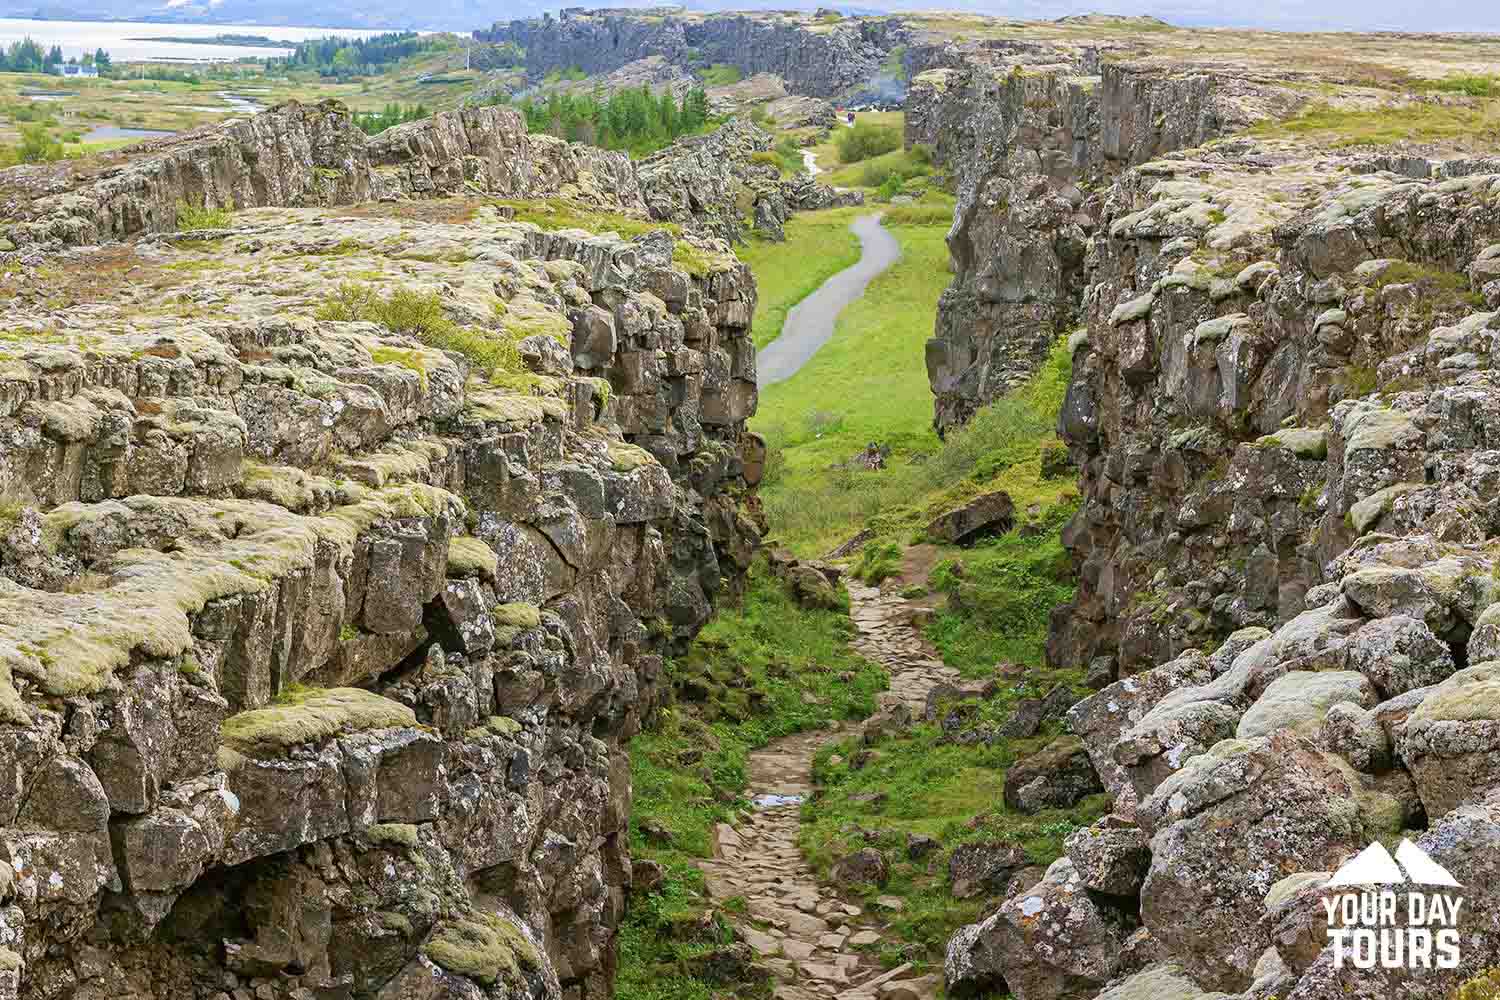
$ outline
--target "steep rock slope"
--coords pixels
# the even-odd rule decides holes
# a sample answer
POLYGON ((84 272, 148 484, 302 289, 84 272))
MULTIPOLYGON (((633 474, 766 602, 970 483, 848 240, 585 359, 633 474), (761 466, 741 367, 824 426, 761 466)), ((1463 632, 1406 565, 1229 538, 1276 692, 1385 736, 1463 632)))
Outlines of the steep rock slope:
MULTIPOLYGON (((939 423, 957 421, 1026 370, 1031 351, 1072 328, 1073 378, 1058 424, 1080 473, 1081 509, 1062 535, 1078 566, 1078 598, 1054 614, 1048 659, 1085 665, 1102 691, 1073 708, 1069 720, 1114 801, 1114 816, 1074 834, 1047 875, 949 943, 949 989, 1005 986, 1023 1000, 1147 997, 1447 998, 1459 984, 1500 962, 1494 847, 1500 834, 1496 677, 1500 667, 1500 513, 1495 504, 1500 344, 1500 159, 1434 150, 1350 150, 1272 138, 1205 138, 1233 123, 1223 111, 1205 112, 1228 93, 1247 114, 1283 98, 1228 79, 1132 77, 1131 67, 1103 66, 1097 99, 1088 82, 1023 69, 995 86, 1025 90, 1013 139, 995 142, 1010 164, 982 167, 961 201, 951 240, 961 276, 945 301, 932 354, 939 423), (1457 967, 1361 970, 1329 948, 1323 888, 1331 873, 1373 841, 1410 839, 1464 886, 1457 967), (1067 198, 1096 142, 1101 173, 1067 198), (1050 208, 1057 220, 1013 228, 1007 217, 1050 208), (989 314, 984 346, 964 340, 966 324, 989 314), (1031 179, 1018 204, 1014 177, 1031 179)), ((911 124, 941 142, 952 137, 940 110, 960 91, 911 124)), ((966 78, 939 69, 918 83, 933 90, 966 78)))
MULTIPOLYGON (((383 187, 399 143, 402 176, 496 176, 471 142, 455 164, 433 143, 445 120, 370 143, 370 171, 325 178, 313 163, 332 148, 299 125, 350 138, 326 112, 294 109, 117 162, 120 172, 34 209, 16 231, 52 238, 6 255, 7 326, 0 340, 0 878, 0 996, 31 998, 606 997, 612 993, 613 935, 630 882, 628 739, 654 705, 665 653, 697 632, 717 595, 736 587, 758 539, 753 493, 760 452, 743 428, 755 405, 752 276, 712 238, 541 231, 482 198, 246 209, 226 229, 69 248, 57 244, 164 226, 160 215, 101 212, 99 206, 168 206, 194 175, 268 201, 264 132, 277 152, 319 151, 275 170, 287 194, 333 184, 342 203, 383 187), (204 169, 237 163, 249 164, 249 180, 204 169)), ((639 206, 641 191, 621 185, 612 197, 639 206)))
POLYGON ((934 422, 939 431, 962 424, 978 409, 1027 379, 1060 333, 1076 324, 1085 280, 1084 253, 1098 221, 1086 193, 1108 184, 1122 169, 1246 126, 1268 108, 1292 103, 1272 88, 1249 85, 1229 76, 1103 61, 1100 48, 1016 40, 961 54, 952 47, 916 50, 911 58, 936 65, 915 76, 908 101, 907 142, 931 144, 939 161, 954 169, 959 195, 950 243, 956 278, 944 298, 925 360, 936 400, 934 422))
POLYGON ((634 61, 658 55, 679 66, 723 63, 737 66, 747 75, 770 72, 781 77, 792 92, 809 96, 835 98, 852 91, 875 77, 892 43, 888 37, 893 29, 886 22, 854 19, 828 21, 810 15, 787 12, 705 15, 684 13, 679 10, 598 10, 568 9, 559 16, 496 23, 490 30, 474 32, 477 39, 492 43, 510 42, 525 49, 529 74, 538 79, 553 70, 575 67, 589 74, 610 73, 634 61))

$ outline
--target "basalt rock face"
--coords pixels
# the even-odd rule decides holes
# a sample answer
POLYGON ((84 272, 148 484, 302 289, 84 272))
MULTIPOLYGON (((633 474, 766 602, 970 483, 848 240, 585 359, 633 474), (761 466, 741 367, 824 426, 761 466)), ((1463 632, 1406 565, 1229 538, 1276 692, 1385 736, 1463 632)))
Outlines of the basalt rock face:
MULTIPOLYGON (((738 587, 759 537, 741 453, 755 402, 754 279, 721 245, 703 238, 683 249, 663 230, 630 241, 513 223, 483 199, 242 210, 226 231, 6 254, 7 329, 0 343, 0 885, 0 996, 124 1000, 599 998, 612 995, 614 933, 630 883, 628 740, 658 701, 663 656, 697 632, 717 597, 738 587), (378 323, 360 309, 375 297, 393 301, 378 323)), ((441 127, 381 137, 367 177, 452 177, 441 127)), ((114 215, 87 211, 78 236, 104 236, 114 215)), ((155 148, 138 169, 148 179, 177 161, 155 148)), ((279 111, 239 135, 286 122, 279 111)))
POLYGON ((443 196, 476 191, 502 198, 573 197, 625 212, 644 211, 633 166, 627 156, 528 133, 518 112, 500 108, 469 108, 394 128, 368 139, 342 107, 332 102, 310 106, 291 103, 252 118, 210 126, 101 157, 14 168, 0 178, 0 236, 17 245, 52 242, 80 245, 177 228, 178 205, 238 208, 348 205, 390 198, 443 196))
POLYGON ((1079 323, 1087 247, 1096 230, 1098 207, 1085 193, 1105 185, 1122 169, 1249 124, 1262 105, 1278 103, 1274 91, 1210 73, 1192 74, 1115 62, 1104 63, 1099 49, 1028 41, 985 43, 982 50, 960 53, 953 45, 920 47, 912 55, 917 67, 932 67, 913 78, 906 120, 907 142, 931 144, 938 160, 954 169, 959 199, 949 243, 956 278, 941 300, 934 338, 927 344, 926 363, 935 401, 934 425, 940 432, 965 422, 974 411, 1026 380, 1060 334, 1079 323))
POLYGON ((748 14, 686 15, 679 10, 597 10, 569 9, 560 16, 496 23, 490 30, 474 32, 478 40, 494 43, 511 42, 525 49, 529 74, 538 79, 556 68, 577 67, 589 74, 609 73, 633 61, 658 55, 677 65, 731 64, 748 76, 760 73, 777 73, 792 92, 815 97, 837 98, 875 77, 890 45, 891 27, 850 18, 844 23, 826 24, 808 15, 772 12, 748 14))
MULTIPOLYGON (((1489 262, 1500 258, 1500 173, 1492 160, 1323 152, 1272 139, 1232 138, 1161 156, 1128 169, 1081 204, 1092 218, 1076 280, 1078 328, 1068 340, 1073 376, 1058 422, 1080 474, 1081 509, 1062 535, 1078 566, 1078 598, 1055 613, 1048 656, 1116 679, 1068 716, 1114 801, 1116 815, 1069 849, 1109 835, 1149 849, 1143 881, 1089 900, 1140 919, 1150 949, 1103 954, 1116 981, 1085 996, 1340 997, 1442 997, 1499 959, 1492 929, 1499 902, 1490 882, 1500 779, 1500 577, 1497 573, 1500 467, 1500 290, 1489 262), (1362 971, 1333 960, 1318 897, 1331 872, 1375 839, 1408 837, 1465 886, 1458 968, 1362 971)), ((1008 937, 993 919, 954 938, 949 965, 964 970, 983 960, 1024 1000, 1070 995, 1036 979, 1031 958, 1006 959, 1008 937)), ((1041 887, 1007 902, 1002 912, 1040 912, 1048 901, 1041 887)), ((1053 938, 1076 937, 1091 925, 1081 916, 1048 929, 1053 938)), ((1054 968, 1083 960, 1072 953, 1048 959, 1054 968)))

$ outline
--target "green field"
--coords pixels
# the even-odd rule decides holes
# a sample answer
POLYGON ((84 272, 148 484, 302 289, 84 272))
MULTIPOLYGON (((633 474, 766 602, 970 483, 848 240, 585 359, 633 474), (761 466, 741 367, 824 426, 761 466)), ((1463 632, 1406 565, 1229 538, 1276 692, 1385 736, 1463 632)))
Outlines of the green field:
POLYGON ((758 299, 752 329, 756 348, 762 348, 779 336, 788 311, 831 276, 856 262, 859 257, 859 241, 849 227, 853 219, 869 211, 862 207, 798 213, 785 226, 787 242, 779 243, 756 238, 736 252, 751 267, 757 279, 758 299))

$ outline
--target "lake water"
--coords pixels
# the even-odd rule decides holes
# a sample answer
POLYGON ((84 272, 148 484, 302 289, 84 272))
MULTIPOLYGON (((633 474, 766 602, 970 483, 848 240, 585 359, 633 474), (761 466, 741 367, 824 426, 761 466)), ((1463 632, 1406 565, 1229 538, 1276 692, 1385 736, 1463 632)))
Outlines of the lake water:
POLYGON ((283 47, 226 46, 204 42, 183 43, 143 41, 138 39, 157 37, 209 39, 221 34, 256 35, 279 41, 297 42, 327 36, 362 37, 380 33, 371 30, 270 26, 179 24, 132 22, 94 22, 0 18, 0 44, 7 45, 29 36, 46 48, 60 44, 65 57, 80 56, 104 48, 115 62, 175 60, 180 61, 231 61, 244 57, 262 58, 288 55, 291 49, 283 47))

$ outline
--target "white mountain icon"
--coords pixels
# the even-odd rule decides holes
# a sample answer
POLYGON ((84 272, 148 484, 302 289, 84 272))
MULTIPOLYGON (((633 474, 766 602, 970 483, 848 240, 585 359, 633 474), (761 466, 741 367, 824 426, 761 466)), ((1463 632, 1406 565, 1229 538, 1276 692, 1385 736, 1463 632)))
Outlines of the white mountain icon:
POLYGON ((1462 886, 1454 877, 1409 840, 1403 839, 1394 857, 1377 841, 1342 865, 1325 886, 1332 887, 1402 884, 1408 882, 1421 885, 1462 886))

